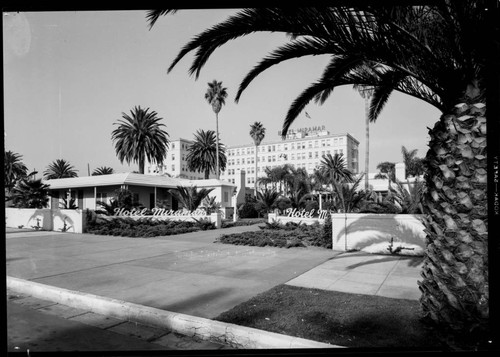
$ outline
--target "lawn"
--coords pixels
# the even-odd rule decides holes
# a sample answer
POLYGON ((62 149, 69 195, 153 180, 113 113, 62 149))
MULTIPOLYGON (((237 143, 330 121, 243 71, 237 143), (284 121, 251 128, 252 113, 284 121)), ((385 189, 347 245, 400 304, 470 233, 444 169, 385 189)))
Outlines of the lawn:
POLYGON ((459 348, 454 344, 446 343, 437 337, 439 333, 420 321, 420 305, 418 301, 387 298, 377 296, 353 294, 283 285, 279 285, 239 305, 215 318, 216 320, 278 333, 353 348, 388 348, 420 350, 451 350, 459 348))

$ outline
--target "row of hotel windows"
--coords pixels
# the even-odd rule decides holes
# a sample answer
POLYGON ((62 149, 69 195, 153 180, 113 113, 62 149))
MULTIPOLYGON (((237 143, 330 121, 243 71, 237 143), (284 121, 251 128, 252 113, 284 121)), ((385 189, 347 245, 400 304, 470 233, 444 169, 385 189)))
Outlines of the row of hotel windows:
MULTIPOLYGON (((287 161, 289 156, 291 160, 296 160, 306 159, 306 152, 300 153, 292 153, 289 155, 288 154, 272 155, 267 156, 267 162, 275 162, 281 158, 287 161)), ((255 163, 255 157, 249 157, 246 161, 244 157, 241 160, 241 164, 248 164, 255 163)), ((236 159, 232 159, 228 160, 228 165, 240 165, 240 158, 236 159)), ((261 157, 257 157, 257 162, 266 162, 266 155, 261 157)), ((327 150, 326 152, 324 151, 321 152, 321 157, 323 157, 327 154, 331 154, 331 150, 327 150)), ((333 154, 343 154, 343 149, 338 150, 333 150, 333 154)), ((307 158, 312 159, 313 157, 313 152, 308 152, 307 158)), ((317 150, 314 154, 314 158, 318 159, 320 154, 317 150)), ((353 155, 354 157, 354 150, 353 155)))
MULTIPOLYGON (((298 143, 284 144, 277 144, 263 145, 258 147, 258 152, 266 152, 283 151, 281 150, 287 151, 290 144, 290 150, 301 149, 306 149, 306 142, 296 142, 298 143)), ((236 149, 232 149, 228 150, 228 156, 251 154, 254 154, 254 147, 247 147, 249 148, 236 149)), ((307 145, 308 148, 316 148, 320 147, 331 146, 331 139, 325 139, 321 140, 309 141, 307 145)), ((343 138, 333 138, 333 146, 344 144, 343 138)))

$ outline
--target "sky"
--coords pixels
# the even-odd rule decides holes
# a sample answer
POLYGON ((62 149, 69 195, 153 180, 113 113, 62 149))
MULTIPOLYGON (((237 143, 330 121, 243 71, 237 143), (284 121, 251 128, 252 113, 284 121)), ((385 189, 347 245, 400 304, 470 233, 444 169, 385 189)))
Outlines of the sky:
MULTIPOLYGON (((208 83, 215 79, 222 82, 228 93, 226 104, 219 114, 220 141, 227 146, 253 143, 249 135, 250 124, 260 121, 266 129, 266 141, 277 140, 289 105, 307 86, 318 79, 327 63, 328 56, 312 56, 286 61, 267 70, 253 81, 236 104, 233 99, 244 76, 268 53, 288 40, 284 34, 257 33, 230 42, 216 50, 202 70, 197 80, 188 73, 193 57, 190 53, 167 75, 167 69, 184 44, 200 32, 218 23, 237 11, 230 9, 208 9, 202 10, 183 10, 160 18, 153 28, 149 28, 145 11, 70 11, 3 13, 4 105, 4 127, 5 149, 19 153, 30 171, 37 170, 41 175, 50 163, 57 159, 65 159, 77 169, 79 176, 86 176, 97 167, 111 166, 117 173, 138 170, 137 163, 119 163, 111 137, 116 122, 137 105, 157 112, 171 140, 182 138, 192 139, 196 130, 215 130, 215 115, 204 97, 208 83)), ((439 118, 440 112, 429 104, 396 92, 391 97, 377 121, 370 125, 370 172, 376 172, 377 164, 384 161, 402 162, 401 147, 418 150, 417 156, 424 157, 427 150, 428 130, 439 118)), ((294 123, 291 128, 324 126, 332 134, 349 133, 360 142, 359 151, 360 170, 364 170, 365 150, 365 114, 364 100, 350 85, 336 89, 324 105, 310 103, 305 110, 294 123)))

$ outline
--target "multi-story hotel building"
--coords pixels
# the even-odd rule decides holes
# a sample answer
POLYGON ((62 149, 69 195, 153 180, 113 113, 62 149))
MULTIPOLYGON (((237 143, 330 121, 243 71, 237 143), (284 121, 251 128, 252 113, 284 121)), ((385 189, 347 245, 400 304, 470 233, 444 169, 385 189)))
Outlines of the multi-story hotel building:
MULTIPOLYGON (((177 178, 182 178, 194 180, 199 179, 204 179, 204 172, 198 172, 190 171, 188 168, 187 158, 189 146, 191 145, 192 141, 180 138, 180 139, 170 142, 169 148, 166 159, 163 163, 157 165, 152 163, 146 162, 145 174, 156 175, 162 175, 167 174, 172 177, 177 178)), ((216 175, 211 174, 209 178, 214 178, 216 175)))
MULTIPOLYGON (((325 130, 325 126, 320 127, 304 128, 293 130, 289 130, 285 139, 281 139, 280 131, 276 140, 264 141, 258 146, 257 161, 257 177, 265 176, 265 167, 272 167, 288 164, 296 168, 304 168, 310 174, 320 166, 323 156, 328 155, 343 154, 346 161, 347 168, 357 175, 359 171, 358 162, 358 150, 359 142, 349 134, 331 134, 325 130)), ((220 179, 234 184, 241 170, 246 170, 246 187, 254 187, 255 177, 255 146, 253 142, 247 144, 227 147, 227 166, 220 179)))
MULTIPOLYGON (((265 168, 289 164, 296 168, 304 168, 310 174, 320 166, 323 156, 328 155, 343 154, 347 167, 355 174, 359 173, 358 162, 358 150, 359 142, 349 134, 331 134, 325 130, 325 126, 308 128, 294 129, 289 130, 285 139, 281 139, 281 132, 278 132, 275 140, 264 141, 258 146, 257 165, 257 177, 265 177, 265 168)), ((204 179, 204 173, 189 171, 186 158, 191 140, 179 139, 171 142, 166 160, 162 164, 158 165, 146 163, 145 174, 158 175, 167 174, 173 177, 192 179, 204 179)), ((227 163, 225 171, 221 172, 220 179, 234 184, 238 183, 240 172, 245 169, 246 175, 246 187, 254 188, 255 178, 255 146, 253 142, 249 142, 248 144, 226 147, 227 163)), ((215 174, 211 174, 209 178, 214 178, 215 174)))

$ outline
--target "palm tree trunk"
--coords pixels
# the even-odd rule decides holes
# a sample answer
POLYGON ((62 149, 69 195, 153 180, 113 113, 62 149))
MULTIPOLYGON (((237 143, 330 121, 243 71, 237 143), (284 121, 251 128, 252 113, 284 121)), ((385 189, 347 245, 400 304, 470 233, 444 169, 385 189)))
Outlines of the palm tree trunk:
POLYGON ((365 181, 365 190, 369 190, 369 177, 368 179, 369 173, 369 101, 369 97, 368 95, 365 99, 365 106, 366 138, 365 160, 365 174, 366 172, 365 181))
POLYGON ((423 280, 418 283, 423 294, 420 300, 425 317, 445 326, 449 326, 456 330, 481 332, 487 325, 489 312, 488 265, 488 252, 486 176, 486 122, 484 115, 486 108, 482 103, 472 104, 470 100, 456 106, 453 113, 443 116, 429 132, 430 137, 429 150, 426 156, 427 166, 425 176, 427 191, 423 204, 425 212, 423 220, 427 235, 427 244, 422 273, 423 280))
POLYGON ((255 175, 254 192, 256 198, 257 196, 257 170, 258 166, 257 162, 258 156, 257 152, 258 150, 258 145, 256 145, 255 148, 255 175))
POLYGON ((216 111, 216 178, 218 181, 220 176, 219 163, 219 139, 218 120, 218 114, 216 111))
POLYGON ((139 160, 139 172, 140 174, 144 174, 144 170, 145 162, 144 153, 139 160))

